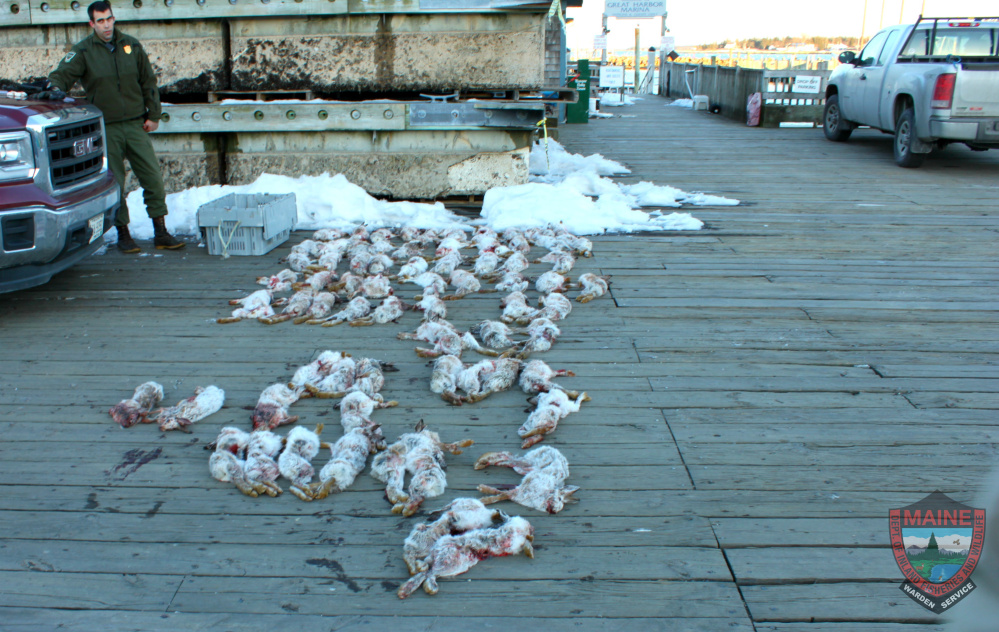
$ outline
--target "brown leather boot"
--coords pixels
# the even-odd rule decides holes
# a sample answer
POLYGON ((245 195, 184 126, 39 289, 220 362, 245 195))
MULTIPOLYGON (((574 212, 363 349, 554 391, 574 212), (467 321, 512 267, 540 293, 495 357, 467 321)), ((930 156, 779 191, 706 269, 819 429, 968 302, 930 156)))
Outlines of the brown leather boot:
POLYGON ((154 232, 154 244, 157 249, 167 249, 171 250, 184 248, 186 244, 179 240, 169 234, 165 225, 165 216, 153 218, 154 232))
POLYGON ((127 226, 117 226, 117 247, 120 252, 127 254, 139 253, 141 250, 134 240, 131 237, 127 226))

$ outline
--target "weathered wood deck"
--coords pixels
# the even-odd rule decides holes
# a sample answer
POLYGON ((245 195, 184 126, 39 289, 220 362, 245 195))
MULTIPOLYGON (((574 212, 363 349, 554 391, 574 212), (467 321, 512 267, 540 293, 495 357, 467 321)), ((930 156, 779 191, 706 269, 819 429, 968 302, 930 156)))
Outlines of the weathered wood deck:
MULTIPOLYGON (((517 481, 513 472, 470 469, 481 452, 518 447, 515 431, 524 418, 522 392, 506 392, 475 406, 448 408, 428 391, 429 370, 394 333, 415 327, 416 315, 405 316, 402 327, 334 328, 246 323, 218 326, 210 319, 228 313, 225 301, 253 289, 253 276, 275 272, 286 246, 263 258, 210 258, 203 249, 134 258, 113 253, 91 259, 37 289, 0 296, 0 466, 5 489, 0 494, 0 630, 342 630, 346 629, 613 630, 835 632, 938 631, 939 620, 898 591, 902 578, 888 550, 887 512, 939 489, 969 503, 997 458, 997 362, 999 155, 952 148, 930 158, 920 171, 895 168, 888 137, 861 130, 847 146, 828 143, 817 129, 750 129, 705 113, 666 107, 654 96, 620 112, 632 116, 561 129, 563 142, 575 153, 601 153, 629 165, 637 179, 739 198, 741 207, 692 209, 709 227, 701 232, 595 238, 595 256, 574 269, 613 275, 613 296, 575 307, 546 362, 578 373, 561 381, 594 397, 547 441, 567 454, 581 502, 552 517, 504 502, 502 509, 533 521, 537 556, 488 560, 457 579, 442 580, 440 594, 398 600, 394 592, 407 575, 400 547, 415 520, 392 516, 377 483, 366 473, 345 493, 308 505, 290 495, 252 500, 208 477, 206 445, 226 423, 244 426, 260 391, 329 347, 397 363, 383 392, 403 405, 374 413, 391 440, 422 418, 446 440, 474 438, 477 445, 449 461, 449 491, 431 509, 484 483, 517 481), (115 426, 106 410, 148 378, 162 382, 170 404, 209 382, 226 389, 226 407, 185 434, 115 426)), ((480 295, 450 306, 458 327, 496 315, 496 296, 480 295)), ((339 435, 335 403, 304 399, 293 408, 309 424, 326 421, 331 436, 339 435)))

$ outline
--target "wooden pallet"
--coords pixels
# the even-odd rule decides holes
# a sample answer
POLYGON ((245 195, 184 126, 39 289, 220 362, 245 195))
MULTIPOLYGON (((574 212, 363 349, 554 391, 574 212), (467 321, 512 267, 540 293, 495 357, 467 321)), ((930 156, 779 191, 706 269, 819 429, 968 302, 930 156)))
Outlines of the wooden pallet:
POLYGON ((274 91, 212 91, 208 92, 208 104, 230 99, 260 101, 300 100, 305 101, 313 100, 315 96, 313 92, 309 90, 294 91, 290 90, 278 90, 274 91))
POLYGON ((497 90, 475 89, 460 90, 460 100, 476 98, 475 99, 510 101, 539 101, 547 103, 574 103, 578 101, 578 93, 575 89, 563 87, 551 87, 553 88, 532 89, 510 88, 497 90))

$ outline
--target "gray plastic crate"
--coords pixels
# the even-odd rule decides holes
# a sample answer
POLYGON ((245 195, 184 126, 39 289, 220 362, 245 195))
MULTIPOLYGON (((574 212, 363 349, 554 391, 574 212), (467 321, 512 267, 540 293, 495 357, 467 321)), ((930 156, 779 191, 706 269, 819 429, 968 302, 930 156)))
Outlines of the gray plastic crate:
POLYGON ((263 255, 286 241, 297 222, 297 207, 294 193, 276 195, 266 194, 230 194, 198 207, 197 220, 210 255, 263 255))

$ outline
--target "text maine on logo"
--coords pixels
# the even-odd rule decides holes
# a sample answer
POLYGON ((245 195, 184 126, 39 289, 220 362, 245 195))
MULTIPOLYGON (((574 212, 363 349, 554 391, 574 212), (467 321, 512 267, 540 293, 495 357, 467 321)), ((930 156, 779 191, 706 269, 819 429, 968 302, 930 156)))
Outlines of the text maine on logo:
POLYGON ((899 587, 909 597, 924 607, 938 614, 952 607, 976 588, 970 577, 981 556, 985 532, 985 511, 958 503, 941 492, 935 492, 915 504, 890 511, 889 524, 893 554, 907 581, 899 587))

